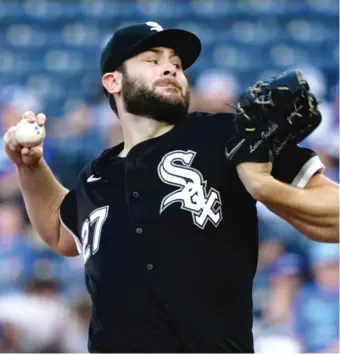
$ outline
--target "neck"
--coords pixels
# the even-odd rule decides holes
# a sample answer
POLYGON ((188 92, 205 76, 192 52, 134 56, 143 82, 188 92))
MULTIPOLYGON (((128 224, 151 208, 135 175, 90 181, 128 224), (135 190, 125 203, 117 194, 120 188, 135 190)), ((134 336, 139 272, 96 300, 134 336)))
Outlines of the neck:
POLYGON ((125 112, 124 114, 120 115, 121 124, 124 143, 124 148, 118 156, 125 157, 132 148, 136 145, 142 142, 162 135, 166 133, 172 129, 174 125, 166 122, 162 122, 156 121, 147 117, 133 115, 125 112))

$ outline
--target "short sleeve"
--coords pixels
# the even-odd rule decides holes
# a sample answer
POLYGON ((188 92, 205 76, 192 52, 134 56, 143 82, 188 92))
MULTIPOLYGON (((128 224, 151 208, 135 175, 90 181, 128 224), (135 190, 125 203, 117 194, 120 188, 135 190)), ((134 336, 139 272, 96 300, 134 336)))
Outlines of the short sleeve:
POLYGON ((70 190, 64 198, 60 206, 60 213, 59 213, 61 225, 73 236, 79 254, 83 253, 82 252, 81 238, 78 234, 77 219, 77 207, 76 190, 70 190))
POLYGON ((273 163, 272 176, 281 181, 292 185, 297 188, 304 188, 312 177, 318 172, 322 172, 325 168, 318 155, 313 151, 309 149, 301 147, 297 145, 282 150, 278 157, 276 157, 273 163))

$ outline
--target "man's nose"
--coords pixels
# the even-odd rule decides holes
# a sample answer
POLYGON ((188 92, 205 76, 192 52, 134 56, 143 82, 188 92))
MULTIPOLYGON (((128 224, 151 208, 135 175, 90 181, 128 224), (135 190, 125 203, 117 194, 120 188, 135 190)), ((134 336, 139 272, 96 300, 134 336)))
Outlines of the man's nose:
POLYGON ((165 76, 169 76, 176 77, 177 71, 176 73, 176 69, 170 62, 169 64, 165 64, 164 67, 163 69, 162 67, 162 75, 165 76))

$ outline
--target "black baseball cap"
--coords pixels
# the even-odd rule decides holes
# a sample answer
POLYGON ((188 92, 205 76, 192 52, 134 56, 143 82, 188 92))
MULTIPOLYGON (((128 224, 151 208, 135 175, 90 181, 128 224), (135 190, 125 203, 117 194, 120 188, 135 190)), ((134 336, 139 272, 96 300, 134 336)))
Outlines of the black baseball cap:
POLYGON ((196 61, 201 51, 201 43, 199 38, 194 34, 188 31, 179 29, 164 29, 156 22, 149 21, 144 23, 124 27, 116 31, 108 42, 101 55, 101 69, 102 75, 108 72, 114 71, 126 60, 142 52, 155 47, 167 47, 173 49, 182 60, 183 69, 187 69, 196 61))

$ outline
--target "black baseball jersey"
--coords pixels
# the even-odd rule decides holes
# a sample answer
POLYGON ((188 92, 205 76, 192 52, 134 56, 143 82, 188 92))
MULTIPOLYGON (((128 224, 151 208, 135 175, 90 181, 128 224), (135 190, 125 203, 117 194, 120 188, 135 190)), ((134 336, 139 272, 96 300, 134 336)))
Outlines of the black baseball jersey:
MULTIPOLYGON (((225 143, 235 132, 232 114, 217 114, 191 113, 188 118, 163 135, 143 142, 133 147, 126 158, 117 157, 124 144, 107 150, 81 172, 75 189, 70 191, 62 202, 60 213, 62 224, 72 232, 85 263, 86 284, 93 301, 92 317, 89 332, 89 352, 253 352, 252 321, 252 284, 257 265, 258 247, 256 201, 249 195, 239 179, 235 167, 225 158, 225 143)), ((281 157, 273 173, 283 181, 302 188, 311 176, 323 167, 319 159, 312 151, 298 147, 281 157)))

